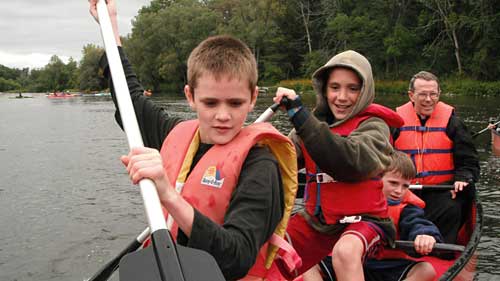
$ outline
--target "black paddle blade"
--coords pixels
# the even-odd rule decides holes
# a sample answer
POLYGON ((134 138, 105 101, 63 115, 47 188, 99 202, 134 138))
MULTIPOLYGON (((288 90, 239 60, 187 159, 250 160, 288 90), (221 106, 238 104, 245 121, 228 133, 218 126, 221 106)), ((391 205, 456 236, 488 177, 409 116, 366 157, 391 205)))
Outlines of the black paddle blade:
POLYGON ((206 252, 174 244, 168 230, 157 230, 152 235, 152 245, 146 248, 133 253, 128 254, 120 261, 119 268, 120 281, 198 281, 202 280, 219 281, 225 280, 214 258, 206 252))

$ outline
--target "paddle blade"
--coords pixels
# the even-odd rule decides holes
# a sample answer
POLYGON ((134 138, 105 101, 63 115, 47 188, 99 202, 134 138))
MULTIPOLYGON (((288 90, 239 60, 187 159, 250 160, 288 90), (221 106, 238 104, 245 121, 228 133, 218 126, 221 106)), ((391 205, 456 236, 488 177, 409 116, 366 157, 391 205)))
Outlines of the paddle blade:
POLYGON ((189 281, 206 280, 221 281, 225 280, 214 258, 206 252, 174 244, 170 235, 166 229, 156 231, 152 235, 152 246, 127 255, 120 261, 119 269, 120 281, 189 281))

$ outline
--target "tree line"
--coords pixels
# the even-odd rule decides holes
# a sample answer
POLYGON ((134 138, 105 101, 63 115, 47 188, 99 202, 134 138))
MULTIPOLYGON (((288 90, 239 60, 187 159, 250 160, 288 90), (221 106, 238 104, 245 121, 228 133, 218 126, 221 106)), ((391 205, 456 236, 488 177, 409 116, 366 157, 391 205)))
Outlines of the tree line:
MULTIPOLYGON (((146 87, 164 93, 180 93, 186 79, 186 60, 191 50, 202 40, 208 36, 218 34, 231 34, 247 42, 258 61, 260 85, 274 85, 280 81, 310 77, 313 71, 335 54, 348 49, 356 50, 366 56, 372 64, 374 74, 377 79, 394 81, 407 80, 416 72, 423 69, 431 71, 443 78, 468 79, 483 81, 496 81, 500 71, 498 47, 500 43, 500 0, 373 0, 369 1, 355 0, 154 0, 139 11, 133 22, 132 32, 123 41, 123 46, 139 77, 146 87)), ((98 75, 98 61, 103 51, 97 46, 88 45, 83 48, 83 58, 77 65, 74 61, 64 64, 56 56, 42 69, 29 71, 25 69, 5 71, 4 67, 0 68, 0 87, 27 87, 44 91, 53 88, 76 88, 82 90, 97 90, 105 87, 98 75)))
POLYGON ((83 56, 79 63, 70 58, 68 63, 64 63, 57 55, 53 55, 50 59, 47 65, 39 69, 33 69, 25 68, 21 69, 13 68, 9 68, 0 64, 0 92, 4 91, 33 92, 56 92, 68 90, 89 91, 94 91, 101 90, 106 87, 106 83, 99 75, 99 61, 104 52, 102 48, 88 43, 83 49, 83 56))

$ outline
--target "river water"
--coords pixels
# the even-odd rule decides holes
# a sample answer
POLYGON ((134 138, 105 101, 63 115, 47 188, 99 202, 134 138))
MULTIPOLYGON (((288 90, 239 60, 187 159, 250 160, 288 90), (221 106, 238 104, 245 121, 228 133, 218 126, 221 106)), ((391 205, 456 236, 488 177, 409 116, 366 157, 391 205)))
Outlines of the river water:
MULTIPOLYGON (((78 97, 63 99, 49 99, 41 94, 32 94, 33 98, 16 99, 10 94, 0 94, 0 205, 0 281, 45 280, 49 281, 84 280, 89 277, 133 239, 146 225, 139 189, 131 185, 119 159, 128 150, 124 134, 114 122, 114 107, 109 97, 78 97)), ((500 257, 500 199, 500 158, 491 155, 489 133, 485 133, 476 139, 482 169, 479 187, 485 215, 483 233, 479 247, 479 259, 477 280, 500 280, 500 269, 497 262, 500 257)), ((500 116, 499 97, 462 97, 444 96, 443 100, 454 104, 458 113, 473 132, 486 127, 488 118, 500 116)), ((188 118, 193 116, 182 99, 170 100, 163 99, 157 101, 166 104, 170 113, 188 118)), ((407 100, 407 96, 391 95, 380 95, 376 101, 393 108, 407 100)), ((284 114, 280 113, 271 121, 281 131, 285 133, 291 128, 284 114)), ((271 97, 261 97, 254 113, 249 116, 249 121, 254 120, 271 102, 271 97)), ((314 101, 305 99, 309 104, 314 101)))

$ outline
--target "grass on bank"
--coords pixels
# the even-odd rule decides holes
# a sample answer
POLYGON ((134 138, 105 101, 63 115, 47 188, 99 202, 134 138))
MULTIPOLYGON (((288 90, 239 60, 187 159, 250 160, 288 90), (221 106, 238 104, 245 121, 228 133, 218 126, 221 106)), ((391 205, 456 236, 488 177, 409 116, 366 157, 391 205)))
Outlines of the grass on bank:
MULTIPOLYGON (((440 82, 443 93, 448 94, 470 96, 500 96, 500 81, 487 82, 474 80, 467 78, 452 78, 440 82)), ((376 93, 395 94, 406 94, 408 90, 408 85, 409 81, 395 80, 397 81, 379 80, 375 80, 376 93)), ((281 81, 276 85, 268 89, 273 94, 278 86, 294 89, 295 91, 305 93, 314 91, 313 90, 311 79, 296 79, 292 80, 285 80, 281 81)))

